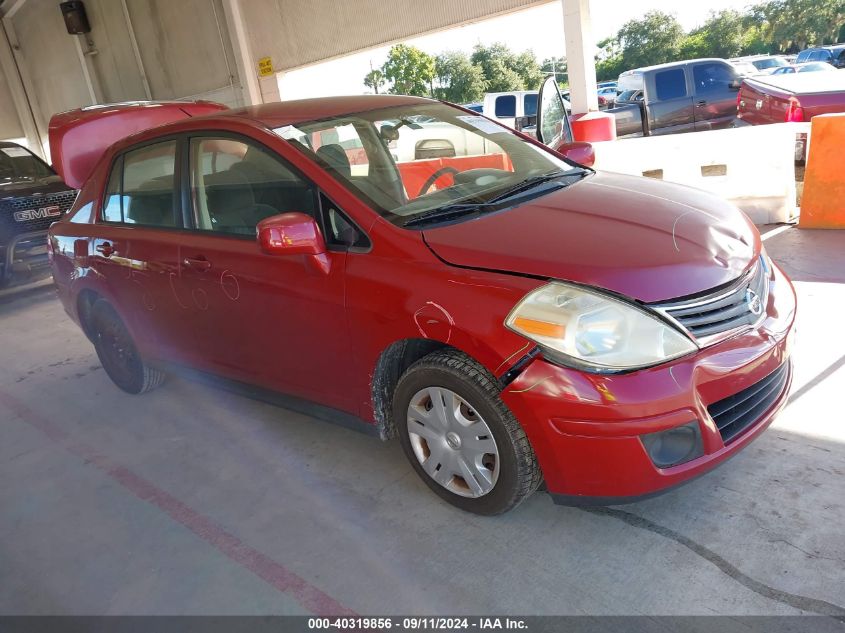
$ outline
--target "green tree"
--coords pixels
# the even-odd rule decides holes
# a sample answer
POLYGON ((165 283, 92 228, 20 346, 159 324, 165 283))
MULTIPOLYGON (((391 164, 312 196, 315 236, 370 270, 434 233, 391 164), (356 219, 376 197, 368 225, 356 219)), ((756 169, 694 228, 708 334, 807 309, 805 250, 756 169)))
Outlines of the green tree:
POLYGON ((845 0, 770 0, 752 7, 750 12, 760 24, 764 36, 778 51, 797 51, 813 45, 835 42, 841 29, 845 26, 845 0))
POLYGON ((724 10, 718 13, 711 11, 708 19, 701 27, 693 31, 684 38, 680 50, 682 58, 707 57, 729 58, 737 56, 743 51, 744 45, 743 39, 745 28, 742 14, 734 10, 724 10))
POLYGON ((487 84, 482 70, 479 66, 473 65, 468 56, 461 52, 447 52, 435 57, 435 85, 434 94, 436 98, 459 104, 480 101, 483 97, 487 84))
POLYGON ((372 89, 375 94, 379 94, 379 90, 385 83, 385 76, 381 69, 374 69, 365 75, 364 81, 364 85, 372 89))
POLYGON ((527 89, 523 76, 515 69, 520 65, 515 54, 503 43, 495 43, 489 46, 477 44, 471 57, 471 62, 481 68, 487 85, 487 90, 491 92, 502 92, 527 89))
POLYGON ((533 51, 528 50, 516 55, 514 61, 515 65, 511 68, 521 77, 526 90, 538 90, 545 75, 541 68, 533 51))
POLYGON ((567 62, 565 57, 551 57, 543 60, 540 66, 540 68, 544 76, 554 74, 555 79, 560 86, 568 85, 568 81, 567 62))
POLYGON ((431 85, 435 75, 435 61, 432 56, 415 47, 402 44, 398 44, 391 47, 388 53, 388 58, 381 70, 386 80, 392 82, 388 92, 395 94, 402 94, 418 96, 428 96, 431 92, 431 85))
POLYGON ((709 42, 707 41, 706 34, 700 30, 696 30, 686 35, 683 40, 679 52, 679 59, 694 59, 712 56, 709 49, 709 42))
POLYGON ((616 36, 606 38, 598 43, 599 52, 595 57, 596 65, 597 80, 601 81, 616 80, 621 72, 625 70, 622 54, 621 44, 616 36))
POLYGON ((674 15, 659 11, 648 11, 642 19, 628 21, 618 32, 616 38, 620 47, 625 68, 630 69, 678 60, 682 42, 685 35, 682 27, 674 15))

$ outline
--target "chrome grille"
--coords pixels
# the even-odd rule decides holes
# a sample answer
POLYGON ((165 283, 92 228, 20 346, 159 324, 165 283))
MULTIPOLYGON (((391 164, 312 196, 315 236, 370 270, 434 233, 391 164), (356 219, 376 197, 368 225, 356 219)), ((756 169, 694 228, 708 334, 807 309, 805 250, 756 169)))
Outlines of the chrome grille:
POLYGON ((69 210, 77 195, 77 190, 67 190, 43 195, 0 199, 0 237, 7 238, 24 233, 45 230, 69 210), (43 217, 37 217, 20 221, 15 218, 15 212, 46 208, 50 206, 58 206, 60 211, 59 215, 43 217))
POLYGON ((768 297, 768 267, 762 256, 750 271, 728 286, 703 296, 681 301, 654 304, 651 307, 666 315, 684 328, 700 342, 706 344, 744 327, 756 325, 763 318, 768 297))

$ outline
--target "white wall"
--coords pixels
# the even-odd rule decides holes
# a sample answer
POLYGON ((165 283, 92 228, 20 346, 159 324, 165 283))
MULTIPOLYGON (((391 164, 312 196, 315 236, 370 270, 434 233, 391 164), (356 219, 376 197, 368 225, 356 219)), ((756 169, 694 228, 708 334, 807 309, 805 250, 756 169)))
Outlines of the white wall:
MULTIPOLYGON (((55 113, 100 102, 114 102, 143 99, 211 99, 232 106, 242 105, 243 101, 221 0, 126 0, 126 12, 122 0, 85 0, 85 6, 93 31, 87 36, 74 36, 67 33, 57 0, 24 0, 4 21, 33 112, 40 137, 46 142, 48 120, 55 113), (93 91, 86 79, 85 69, 92 79, 93 91), (137 43, 137 55, 132 40, 132 33, 137 43), (90 49, 94 54, 83 56, 90 49)), ((10 126, 17 117, 7 116, 6 111, 12 107, 5 89, 0 97, 1 125, 10 126)), ((22 136, 21 130, 14 128, 0 136, 22 136)))
POLYGON ((738 205, 757 225, 790 221, 797 216, 794 160, 796 135, 810 133, 810 123, 784 123, 730 129, 617 140, 593 144, 596 154, 595 169, 635 175, 658 174, 663 180, 696 187, 718 195, 738 205))
POLYGON ((46 144, 48 121, 53 114, 89 104, 144 99, 211 99, 236 107, 248 101, 275 101, 280 98, 276 76, 256 80, 258 58, 269 56, 279 72, 402 39, 556 0, 429 0, 423 5, 417 0, 84 0, 92 31, 86 36, 71 36, 66 31, 57 0, 7 0, 0 7, 26 93, 27 129, 21 131, 6 89, 0 97, 0 117, 6 129, 1 136, 31 136, 31 142, 46 144), (234 4, 242 18, 242 41, 232 43, 233 26, 227 19, 224 2, 230 14, 234 4), (244 92, 241 85, 249 72, 253 88, 244 92))
POLYGON ((443 29, 550 2, 554 0, 413 0, 242 0, 241 5, 247 27, 252 58, 272 57, 276 70, 288 70, 443 29))
MULTIPOLYGON (((19 120, 12 95, 2 67, 0 67, 0 140, 7 140, 16 139, 24 136, 23 130, 19 120)), ((1 40, 0 45, 5 45, 1 40)))

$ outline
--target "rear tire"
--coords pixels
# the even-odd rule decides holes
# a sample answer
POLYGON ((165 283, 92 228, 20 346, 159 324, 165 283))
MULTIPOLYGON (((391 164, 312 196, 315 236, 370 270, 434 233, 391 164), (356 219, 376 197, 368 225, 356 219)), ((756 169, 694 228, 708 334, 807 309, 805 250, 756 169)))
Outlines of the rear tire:
POLYGON ((393 416, 403 450, 415 471, 434 492, 449 503, 465 511, 483 515, 501 514, 515 507, 534 492, 543 479, 533 450, 520 424, 500 398, 498 382, 487 370, 467 355, 456 350, 440 350, 426 356, 412 365, 399 380, 393 396, 393 416))
POLYGON ((161 385, 166 377, 164 373, 146 364, 140 356, 137 347, 123 321, 111 305, 103 299, 97 299, 91 310, 90 326, 97 355, 109 378, 122 390, 133 395, 147 392, 161 385))

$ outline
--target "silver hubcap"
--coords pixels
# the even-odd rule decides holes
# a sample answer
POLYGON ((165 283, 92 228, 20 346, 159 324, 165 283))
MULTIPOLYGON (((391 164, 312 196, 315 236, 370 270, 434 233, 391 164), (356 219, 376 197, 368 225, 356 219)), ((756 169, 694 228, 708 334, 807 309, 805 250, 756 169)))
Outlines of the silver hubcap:
POLYGON ((408 408, 408 429, 410 441, 415 455, 425 471, 433 480, 451 492, 466 497, 477 498, 489 493, 495 485, 499 472, 499 458, 497 446, 490 428, 478 413, 461 397, 449 389, 438 387, 430 387, 417 392, 412 398, 408 408))

